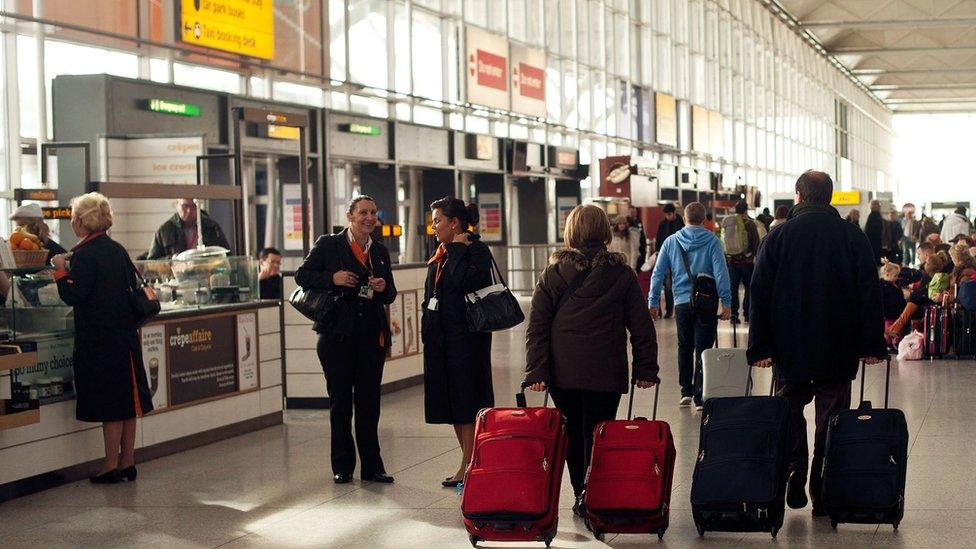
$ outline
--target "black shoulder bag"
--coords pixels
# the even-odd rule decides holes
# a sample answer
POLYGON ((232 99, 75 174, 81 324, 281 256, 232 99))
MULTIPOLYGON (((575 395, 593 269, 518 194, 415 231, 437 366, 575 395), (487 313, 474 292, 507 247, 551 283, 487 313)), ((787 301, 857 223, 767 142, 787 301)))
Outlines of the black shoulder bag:
POLYGON ((705 273, 699 273, 696 275, 692 272, 688 255, 684 248, 678 243, 679 250, 690 281, 692 282, 691 301, 691 306, 693 311, 696 316, 700 315, 707 319, 715 317, 718 309, 719 300, 716 281, 714 277, 705 273))
POLYGON ((145 281, 130 259, 129 263, 132 270, 133 277, 127 290, 129 304, 137 327, 141 327, 147 323, 160 313, 161 309, 160 303, 153 287, 145 282, 145 281))
POLYGON ((338 289, 327 289, 305 288, 298 286, 288 298, 289 303, 303 316, 314 322, 324 322, 331 313, 335 310, 338 303, 342 298, 342 291, 338 289))
POLYGON ((493 255, 489 252, 492 268, 492 284, 475 292, 470 293, 465 296, 466 320, 469 331, 476 332, 492 332, 511 328, 523 322, 525 318, 518 301, 507 286, 495 261, 493 255))

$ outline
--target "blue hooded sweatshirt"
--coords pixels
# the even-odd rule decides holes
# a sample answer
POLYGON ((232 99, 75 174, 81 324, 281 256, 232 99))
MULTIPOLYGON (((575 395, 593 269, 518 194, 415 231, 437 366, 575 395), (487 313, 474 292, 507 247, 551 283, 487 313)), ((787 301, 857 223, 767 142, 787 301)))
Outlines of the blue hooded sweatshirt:
POLYGON ((648 303, 650 308, 659 308, 661 291, 665 275, 670 270, 672 274, 674 301, 676 305, 690 302, 691 296, 692 282, 684 265, 679 248, 679 244, 688 253, 691 269, 694 274, 705 273, 715 277, 720 299, 723 305, 730 306, 731 300, 730 281, 725 256, 719 239, 711 232, 700 226, 686 226, 666 239, 659 253, 652 277, 648 303))

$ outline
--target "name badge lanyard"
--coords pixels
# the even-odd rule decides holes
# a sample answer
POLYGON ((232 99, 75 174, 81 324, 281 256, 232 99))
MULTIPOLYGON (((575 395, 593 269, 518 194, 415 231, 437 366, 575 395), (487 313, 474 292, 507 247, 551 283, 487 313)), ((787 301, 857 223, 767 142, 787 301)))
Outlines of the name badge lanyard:
MULTIPOLYGON (((351 248, 356 259, 366 271, 369 278, 373 278, 373 272, 371 259, 368 253, 365 252, 355 240, 351 244, 351 248)), ((364 297, 372 298, 373 289, 369 287, 368 282, 362 287, 366 290, 361 289, 360 294, 362 295, 365 293, 364 297)))

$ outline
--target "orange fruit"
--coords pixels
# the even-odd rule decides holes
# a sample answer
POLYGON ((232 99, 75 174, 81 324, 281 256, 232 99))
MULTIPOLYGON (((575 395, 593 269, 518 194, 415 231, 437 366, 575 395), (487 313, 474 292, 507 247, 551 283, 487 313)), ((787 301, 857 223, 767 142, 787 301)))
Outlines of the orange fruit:
POLYGON ((21 232, 15 232, 11 234, 9 241, 12 248, 16 249, 19 245, 25 238, 24 234, 21 232))
POLYGON ((30 251, 39 250, 39 245, 29 239, 23 239, 19 245, 21 250, 26 250, 30 251))

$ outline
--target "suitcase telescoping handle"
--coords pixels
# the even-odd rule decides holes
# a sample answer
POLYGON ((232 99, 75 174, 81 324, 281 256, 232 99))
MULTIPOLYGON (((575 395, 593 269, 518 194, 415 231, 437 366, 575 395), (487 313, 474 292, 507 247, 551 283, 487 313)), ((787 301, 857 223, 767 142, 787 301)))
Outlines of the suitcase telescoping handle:
MULTIPOLYGON (((771 378, 769 396, 774 396, 776 387, 776 379, 775 364, 770 366, 771 372, 771 378)), ((747 383, 747 387, 745 396, 751 396, 752 392, 752 388, 754 384, 752 376, 752 371, 756 366, 749 366, 749 375, 747 383)))
MULTIPOLYGON (((522 408, 528 407, 527 406, 525 393, 525 389, 534 384, 523 381, 520 386, 520 391, 516 395, 516 406, 522 408)), ((547 407, 549 398, 549 390, 547 385, 544 398, 543 407, 547 407)))
MULTIPOLYGON (((886 357, 886 374, 885 383, 884 404, 884 408, 887 409, 889 404, 889 395, 890 377, 891 359, 890 355, 886 357)), ((863 359, 861 362, 861 374, 860 393, 859 406, 865 402, 864 398, 865 382, 866 363, 863 359)))
MULTIPOLYGON (((634 398, 636 391, 636 385, 637 381, 636 379, 631 382, 627 419, 631 421, 633 410, 634 398)), ((658 402, 660 383, 656 383, 654 387, 655 391, 654 396, 654 400, 651 421, 656 420, 656 415, 658 406, 658 402)))
MULTIPOLYGON (((737 322, 732 321, 733 337, 733 341, 732 348, 738 348, 737 339, 737 322)), ((718 323, 716 323, 716 326, 714 342, 714 348, 719 348, 718 327, 718 323)), ((721 316, 718 316, 718 319, 721 320, 721 316)))

